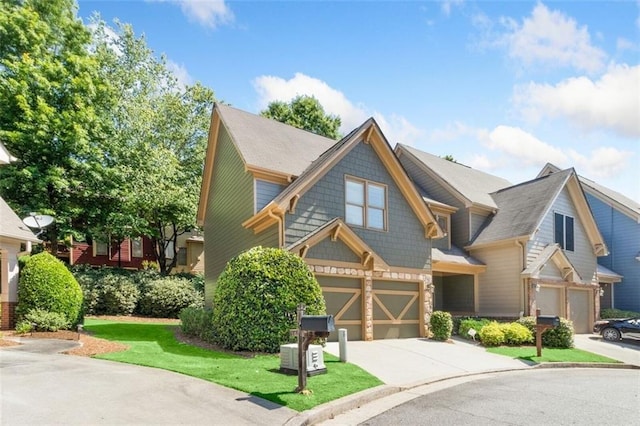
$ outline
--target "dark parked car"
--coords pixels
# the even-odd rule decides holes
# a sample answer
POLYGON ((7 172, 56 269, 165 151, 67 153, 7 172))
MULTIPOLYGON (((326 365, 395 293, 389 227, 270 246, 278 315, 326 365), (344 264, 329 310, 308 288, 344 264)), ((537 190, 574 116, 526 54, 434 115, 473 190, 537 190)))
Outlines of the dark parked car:
POLYGON ((623 338, 640 339, 640 317, 635 318, 617 319, 608 319, 597 321, 594 325, 593 332, 601 334, 604 340, 613 341, 617 341, 623 338))

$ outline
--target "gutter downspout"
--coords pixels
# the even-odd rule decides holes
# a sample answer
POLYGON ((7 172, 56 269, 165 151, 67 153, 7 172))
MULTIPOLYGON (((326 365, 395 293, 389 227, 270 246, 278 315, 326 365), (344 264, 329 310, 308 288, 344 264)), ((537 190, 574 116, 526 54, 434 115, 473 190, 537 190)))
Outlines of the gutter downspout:
MULTIPOLYGON (((530 315, 530 308, 529 304, 530 294, 530 286, 528 286, 528 278, 520 278, 521 284, 521 292, 522 290, 521 299, 522 303, 521 307, 522 312, 526 315, 530 315)), ((521 273, 526 268, 525 261, 526 263, 525 249, 525 245, 520 240, 516 240, 516 244, 521 249, 519 254, 521 267, 521 273)))
POLYGON ((279 248, 283 248, 284 238, 284 219, 282 216, 274 214, 272 209, 268 211, 268 216, 274 219, 278 222, 278 237, 279 241, 278 242, 279 248))

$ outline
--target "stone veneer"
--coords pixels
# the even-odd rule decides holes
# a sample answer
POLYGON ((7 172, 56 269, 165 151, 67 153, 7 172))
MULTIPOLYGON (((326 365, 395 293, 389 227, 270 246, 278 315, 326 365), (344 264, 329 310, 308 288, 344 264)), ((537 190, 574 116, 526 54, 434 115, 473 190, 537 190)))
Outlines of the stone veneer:
POLYGON ((432 281, 432 275, 427 273, 418 273, 383 271, 375 271, 352 268, 339 267, 327 265, 309 265, 309 270, 313 273, 320 273, 330 275, 349 277, 360 277, 364 278, 364 289, 363 293, 364 307, 364 332, 363 336, 365 341, 369 341, 373 340, 373 281, 374 279, 416 282, 422 283, 424 305, 423 310, 424 314, 423 319, 423 336, 429 336, 430 333, 429 326, 431 315, 433 311, 433 299, 434 287, 432 281))

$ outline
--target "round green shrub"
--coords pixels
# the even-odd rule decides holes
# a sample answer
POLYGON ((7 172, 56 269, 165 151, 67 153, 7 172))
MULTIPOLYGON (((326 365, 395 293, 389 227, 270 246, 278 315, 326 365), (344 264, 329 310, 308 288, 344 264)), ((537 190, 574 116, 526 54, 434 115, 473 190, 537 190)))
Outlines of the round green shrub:
POLYGON ((140 297, 138 309, 142 315, 161 318, 178 318, 179 313, 185 308, 202 308, 204 304, 203 294, 194 289, 190 281, 185 279, 168 277, 150 282, 146 287, 146 291, 140 297))
POLYGON ((451 337, 451 333, 453 328, 453 323, 451 315, 449 312, 439 311, 434 311, 431 316, 430 321, 430 325, 431 331, 435 340, 446 341, 451 337))
POLYGON ((54 332, 63 329, 68 329, 70 325, 66 317, 62 314, 54 312, 50 312, 40 309, 33 309, 27 313, 21 321, 21 323, 16 326, 16 329, 23 330, 27 328, 23 323, 27 323, 30 329, 27 331, 49 331, 54 332))
POLYGON ((326 309, 320 286, 304 262, 300 257, 282 249, 255 247, 241 254, 229 261, 217 281, 213 298, 213 321, 216 343, 225 348, 232 350, 245 350, 257 352, 278 352, 281 344, 289 341, 289 330, 295 328, 296 308, 302 302, 306 307, 305 315, 317 315, 325 313, 326 309))
POLYGON ((494 320, 481 329, 479 333, 482 344, 486 346, 497 346, 502 345, 505 341, 505 337, 502 326, 494 320))
POLYGON ((79 268, 74 268, 74 273, 82 289, 84 297, 84 310, 86 314, 99 315, 131 315, 136 308, 140 292, 132 277, 130 272, 118 269, 110 268, 83 269, 79 268))
POLYGON ((32 256, 27 260, 21 272, 18 287, 18 305, 15 311, 20 321, 28 312, 34 309, 41 309, 45 311, 58 313, 63 315, 71 326, 74 326, 82 321, 82 312, 83 294, 79 284, 72 274, 62 262, 47 252, 43 252, 32 256))
MULTIPOLYGON (((544 347, 557 348, 574 348, 574 331, 572 322, 564 318, 560 318, 560 323, 558 327, 548 329, 542 333, 542 344, 544 347)), ((532 339, 535 340, 536 332, 536 317, 532 316, 520 318, 517 322, 528 328, 532 333, 532 339)))
POLYGON ((533 342, 533 336, 531 332, 528 328, 523 325, 516 322, 500 324, 502 330, 504 335, 504 340, 506 344, 511 345, 521 345, 527 343, 533 342))

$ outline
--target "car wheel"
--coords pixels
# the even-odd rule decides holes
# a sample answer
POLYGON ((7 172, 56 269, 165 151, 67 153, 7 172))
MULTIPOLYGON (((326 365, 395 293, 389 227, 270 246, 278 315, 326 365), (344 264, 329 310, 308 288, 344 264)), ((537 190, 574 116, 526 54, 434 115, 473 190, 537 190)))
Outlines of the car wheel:
POLYGON ((619 331, 613 328, 605 328, 602 332, 602 336, 604 340, 611 341, 616 341, 620 340, 621 336, 619 331))

